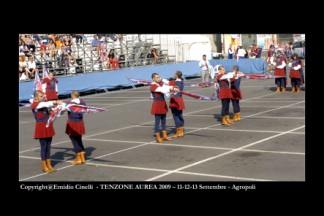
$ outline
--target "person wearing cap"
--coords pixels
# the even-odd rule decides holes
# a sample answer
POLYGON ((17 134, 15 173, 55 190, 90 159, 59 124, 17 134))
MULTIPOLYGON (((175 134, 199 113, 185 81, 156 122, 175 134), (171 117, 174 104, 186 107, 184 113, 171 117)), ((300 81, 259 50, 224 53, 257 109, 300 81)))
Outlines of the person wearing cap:
POLYGON ((275 82, 277 86, 277 90, 276 93, 279 93, 280 91, 285 92, 286 90, 286 83, 285 85, 286 79, 286 71, 285 69, 286 65, 286 61, 281 50, 278 50, 277 53, 277 57, 273 64, 276 67, 274 73, 275 78, 275 82))
POLYGON ((293 53, 292 56, 292 62, 291 62, 288 64, 291 68, 289 75, 289 76, 291 79, 292 90, 291 93, 298 92, 296 93, 300 93, 300 85, 303 84, 303 78, 302 67, 302 63, 300 59, 299 60, 298 55, 297 53, 293 53))

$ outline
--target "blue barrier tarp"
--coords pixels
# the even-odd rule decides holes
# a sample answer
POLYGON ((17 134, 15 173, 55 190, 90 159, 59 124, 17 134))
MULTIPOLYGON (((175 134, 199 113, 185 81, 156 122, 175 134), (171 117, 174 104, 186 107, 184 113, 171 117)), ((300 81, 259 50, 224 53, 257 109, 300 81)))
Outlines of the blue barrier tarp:
MULTIPOLYGON (((174 72, 178 70, 182 72, 184 77, 200 75, 201 71, 198 65, 199 61, 193 61, 191 62, 163 65, 139 67, 131 69, 125 69, 100 72, 95 72, 64 77, 57 77, 58 81, 58 89, 60 95, 69 95, 73 89, 82 92, 93 90, 99 90, 113 88, 119 86, 130 86, 136 84, 124 78, 126 77, 151 81, 151 74, 155 72, 160 74, 161 78, 169 78, 174 76, 174 72)), ((241 59, 237 64, 236 60, 210 60, 210 64, 214 66, 218 64, 224 65, 226 71, 231 71, 233 65, 237 65, 240 67, 240 71, 247 73, 263 73, 265 63, 264 59, 241 59)), ((28 82, 23 82, 19 83, 19 101, 29 100, 31 96, 34 83, 35 82, 32 81, 28 82)))
POLYGON ((244 73, 254 73, 258 74, 265 73, 266 71, 266 64, 265 59, 261 58, 257 58, 253 59, 238 59, 240 60, 234 59, 230 59, 214 60, 214 59, 209 61, 211 65, 215 66, 218 65, 222 65, 225 67, 225 71, 232 71, 232 67, 235 65, 239 66, 239 71, 243 72, 244 73))

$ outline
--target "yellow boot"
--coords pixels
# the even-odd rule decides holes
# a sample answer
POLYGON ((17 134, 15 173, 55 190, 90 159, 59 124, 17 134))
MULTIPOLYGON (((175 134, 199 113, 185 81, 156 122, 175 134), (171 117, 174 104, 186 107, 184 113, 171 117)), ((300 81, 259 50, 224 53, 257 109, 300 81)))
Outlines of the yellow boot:
POLYGON ((282 93, 284 93, 286 90, 287 89, 283 87, 282 89, 282 93))
POLYGON ((300 87, 297 87, 297 93, 300 93, 300 87))
POLYGON ((184 136, 184 126, 182 126, 181 125, 180 130, 179 136, 182 137, 184 136))
POLYGON ((233 123, 232 119, 231 121, 228 114, 227 116, 226 114, 225 119, 229 124, 232 124, 233 123))
POLYGON ((276 93, 279 93, 280 91, 280 87, 277 87, 277 89, 276 93))
POLYGON ((43 172, 47 173, 51 173, 51 170, 47 167, 46 160, 41 160, 41 163, 43 172))
POLYGON ((161 137, 160 138, 160 134, 158 131, 156 134, 155 132, 156 138, 156 142, 158 143, 162 143, 163 141, 161 137))
POLYGON ((176 134, 171 137, 174 138, 180 137, 181 134, 180 129, 181 131, 180 127, 178 128, 176 128, 176 134))
POLYGON ((85 153, 83 150, 81 153, 80 151, 81 160, 82 164, 86 163, 85 157, 85 153))
POLYGON ((82 164, 81 157, 81 152, 77 152, 79 153, 76 153, 76 157, 75 161, 74 161, 69 164, 73 165, 77 165, 82 164))
POLYGON ((57 170, 55 169, 51 166, 51 161, 52 160, 48 159, 46 161, 47 168, 48 167, 51 172, 55 172, 57 170))
POLYGON ((292 89, 291 93, 294 93, 295 91, 295 87, 292 87, 292 89))
POLYGON ((167 136, 167 132, 168 131, 164 130, 162 132, 162 140, 168 141, 173 140, 171 139, 167 136))
POLYGON ((238 121, 242 120, 240 118, 240 112, 237 112, 237 121, 238 121))
POLYGON ((234 113, 234 115, 232 121, 237 122, 235 121, 239 121, 238 118, 238 113, 234 113))
POLYGON ((226 121, 226 117, 224 116, 223 115, 221 124, 224 125, 232 125, 230 124, 226 121))

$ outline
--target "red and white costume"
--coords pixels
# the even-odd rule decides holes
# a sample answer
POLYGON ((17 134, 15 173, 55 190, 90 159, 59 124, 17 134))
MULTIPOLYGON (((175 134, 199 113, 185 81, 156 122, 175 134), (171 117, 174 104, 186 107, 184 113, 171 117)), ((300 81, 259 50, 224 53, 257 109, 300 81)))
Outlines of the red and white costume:
MULTIPOLYGON (((178 110, 184 110, 185 108, 184 102, 182 97, 182 93, 181 92, 177 92, 177 93, 171 95, 169 106, 169 108, 174 108, 178 110)), ((172 86, 179 88, 180 91, 182 91, 184 87, 183 81, 182 80, 178 78, 179 79, 169 81, 168 83, 171 87, 172 86)))
POLYGON ((292 64, 291 63, 291 68, 289 76, 291 78, 296 78, 300 79, 301 78, 300 69, 302 68, 302 64, 301 60, 297 60, 297 61, 295 60, 296 63, 294 63, 294 60, 292 64))
POLYGON ((57 85, 58 81, 56 78, 50 79, 47 77, 45 77, 42 81, 42 87, 44 92, 46 96, 46 101, 55 100, 59 99, 58 98, 58 89, 57 85))
MULTIPOLYGON (((83 118, 83 114, 81 113, 76 113, 68 112, 68 118, 66 128, 66 134, 70 136, 74 136, 81 135, 85 134, 85 128, 83 118)), ((76 99, 74 99, 67 103, 68 104, 77 104, 86 105, 86 103, 82 100, 78 98, 76 99)))
POLYGON ((34 139, 46 138, 55 136, 55 132, 52 122, 47 128, 46 125, 49 118, 50 112, 48 108, 54 106, 53 101, 48 101, 50 102, 34 102, 31 104, 31 108, 36 122, 35 126, 34 139))
POLYGON ((153 101, 151 110, 151 114, 155 115, 156 114, 165 114, 168 112, 168 108, 165 99, 164 94, 169 93, 174 87, 172 86, 164 85, 162 81, 158 82, 160 83, 153 82, 151 83, 150 90, 153 97, 153 101))
POLYGON ((286 61, 284 57, 282 56, 278 58, 277 58, 276 62, 272 63, 276 66, 276 68, 274 72, 274 76, 277 78, 282 77, 286 77, 286 73, 285 69, 286 65, 286 61))
POLYGON ((233 73, 230 73, 226 74, 218 74, 217 77, 217 81, 219 84, 220 91, 219 94, 219 98, 220 100, 230 98, 228 99, 233 99, 233 97, 232 93, 230 89, 230 79, 233 78, 233 73))

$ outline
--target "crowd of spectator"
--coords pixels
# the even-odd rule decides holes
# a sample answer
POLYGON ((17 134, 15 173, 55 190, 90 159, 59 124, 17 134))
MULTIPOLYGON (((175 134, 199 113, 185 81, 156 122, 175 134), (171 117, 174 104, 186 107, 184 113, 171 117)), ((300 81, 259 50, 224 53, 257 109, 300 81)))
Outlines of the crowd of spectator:
MULTIPOLYGON (((26 80, 34 78, 35 71, 39 64, 45 65, 55 66, 55 68, 64 68, 64 70, 68 71, 70 67, 77 67, 76 47, 80 46, 81 43, 83 48, 85 44, 89 44, 92 52, 91 57, 92 59, 105 69, 110 70, 119 69, 120 60, 119 59, 120 56, 116 49, 107 47, 108 42, 119 43, 121 49, 120 54, 124 53, 122 49, 123 34, 94 34, 92 40, 87 40, 84 34, 21 34, 19 37, 19 80, 26 80), (32 63, 28 64, 27 59, 32 63)), ((157 63, 159 58, 158 52, 156 48, 152 48, 150 53, 146 54, 146 58, 151 58, 153 63, 157 63)))

